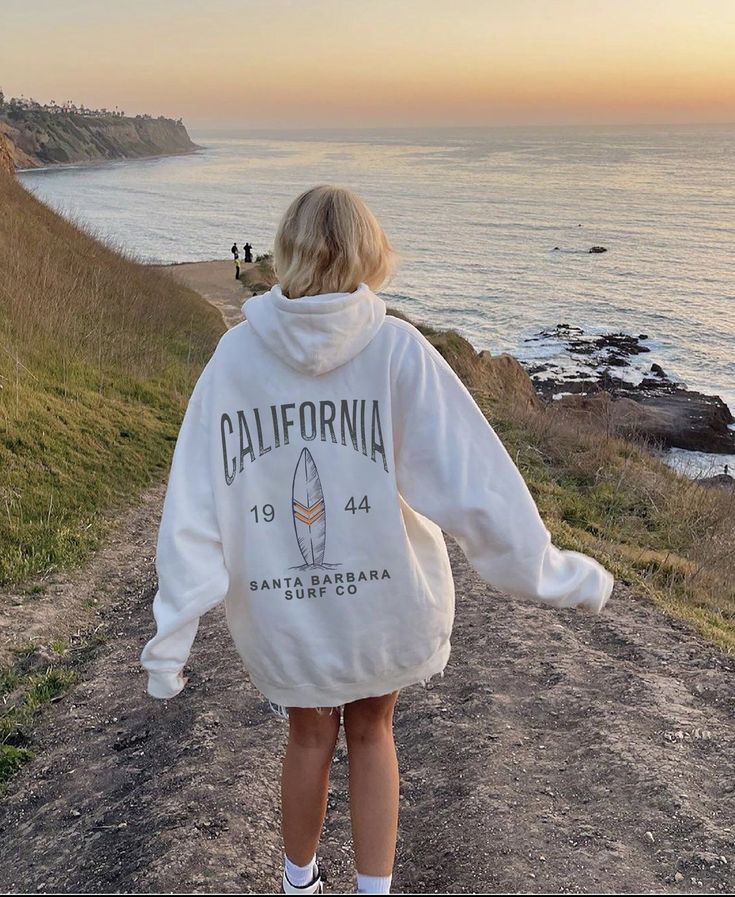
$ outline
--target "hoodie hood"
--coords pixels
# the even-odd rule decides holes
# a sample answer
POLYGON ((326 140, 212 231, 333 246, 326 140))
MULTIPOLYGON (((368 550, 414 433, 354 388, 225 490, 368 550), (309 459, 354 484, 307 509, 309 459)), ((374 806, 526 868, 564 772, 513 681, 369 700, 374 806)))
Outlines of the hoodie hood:
POLYGON ((242 306, 242 311, 253 330, 275 355, 294 369, 309 375, 320 375, 332 370, 349 361, 366 347, 380 328, 386 313, 385 303, 364 282, 352 293, 330 293, 291 299, 284 296, 278 283, 265 293, 246 300, 242 306))

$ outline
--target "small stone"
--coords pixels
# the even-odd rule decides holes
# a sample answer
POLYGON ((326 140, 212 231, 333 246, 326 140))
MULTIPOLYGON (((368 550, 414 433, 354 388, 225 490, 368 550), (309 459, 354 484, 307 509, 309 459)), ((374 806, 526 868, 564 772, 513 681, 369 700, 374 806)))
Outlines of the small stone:
POLYGON ((676 882, 680 882, 684 880, 684 875, 680 872, 677 871, 674 877, 676 882))
POLYGON ((653 833, 650 831, 646 831, 644 836, 646 840, 650 843, 654 843, 655 839, 653 833))

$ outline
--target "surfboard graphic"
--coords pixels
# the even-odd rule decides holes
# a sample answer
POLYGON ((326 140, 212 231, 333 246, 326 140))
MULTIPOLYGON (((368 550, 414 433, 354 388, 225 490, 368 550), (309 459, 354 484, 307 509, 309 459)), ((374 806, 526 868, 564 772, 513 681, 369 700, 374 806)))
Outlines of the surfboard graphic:
POLYGON ((324 497, 321 481, 313 457, 307 448, 303 448, 295 468, 292 490, 292 499, 293 517, 296 536, 305 566, 309 567, 324 566, 324 557, 326 542, 326 517, 324 497))

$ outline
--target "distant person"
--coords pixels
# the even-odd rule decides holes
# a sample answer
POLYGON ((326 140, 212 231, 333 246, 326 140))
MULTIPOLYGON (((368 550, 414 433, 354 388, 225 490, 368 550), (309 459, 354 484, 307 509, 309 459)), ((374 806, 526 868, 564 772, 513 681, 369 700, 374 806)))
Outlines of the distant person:
MULTIPOLYGON (((371 210, 358 195, 340 186, 319 185, 298 196, 285 212, 274 238, 274 264, 280 280, 268 291, 247 300, 247 327, 237 326, 221 340, 194 388, 176 442, 157 542, 158 587, 152 606, 158 631, 141 652, 152 698, 172 699, 186 686, 185 668, 202 615, 224 601, 229 630, 252 682, 290 727, 281 778, 284 894, 323 894, 317 854, 327 806, 330 771, 341 725, 346 738, 358 894, 389 894, 395 856, 400 786, 393 727, 394 708, 400 690, 442 674, 450 656, 456 590, 442 530, 453 536, 480 576, 501 591, 554 608, 603 609, 613 589, 613 576, 583 552, 556 548, 522 476, 495 430, 448 362, 413 324, 388 314, 378 294, 395 264, 392 246, 371 210)), ((522 617, 528 627, 558 627, 558 617, 526 610, 522 617)), ((440 798, 424 812, 428 820, 441 812, 440 798)), ((499 615, 498 597, 477 592, 499 615)), ((428 867, 442 862, 441 836, 428 867)), ((204 696, 199 689, 187 712, 204 696)))
POLYGON ((235 270, 235 279, 240 280, 241 263, 240 260, 239 255, 236 255, 234 260, 235 270))
POLYGON ((233 243, 231 250, 234 259, 238 259, 239 257, 239 251, 236 243, 233 243))
POLYGON ((248 242, 243 246, 244 258, 245 263, 252 263, 252 246, 248 242))

